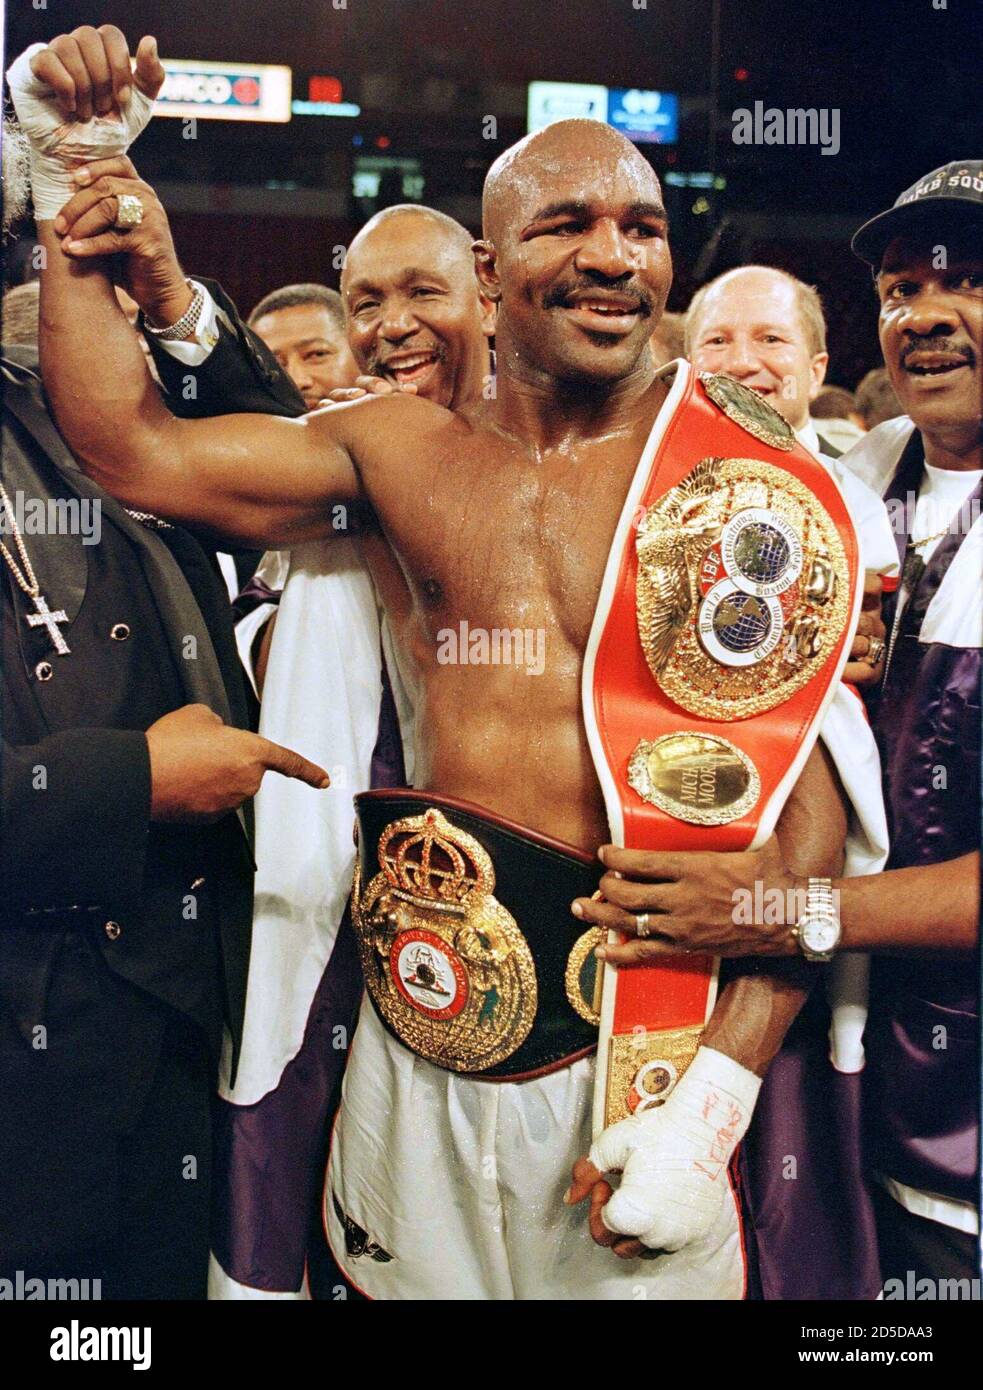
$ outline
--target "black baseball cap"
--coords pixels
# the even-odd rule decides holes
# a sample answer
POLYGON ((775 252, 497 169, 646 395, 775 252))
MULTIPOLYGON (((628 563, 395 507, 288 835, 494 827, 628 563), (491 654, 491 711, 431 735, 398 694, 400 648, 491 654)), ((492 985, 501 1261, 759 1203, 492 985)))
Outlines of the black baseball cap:
POLYGON ((852 238, 851 247, 857 256, 877 269, 887 245, 896 237, 912 229, 952 218, 976 217, 983 223, 983 160, 962 160, 949 163, 931 172, 902 193, 891 208, 879 214, 862 225, 852 238))

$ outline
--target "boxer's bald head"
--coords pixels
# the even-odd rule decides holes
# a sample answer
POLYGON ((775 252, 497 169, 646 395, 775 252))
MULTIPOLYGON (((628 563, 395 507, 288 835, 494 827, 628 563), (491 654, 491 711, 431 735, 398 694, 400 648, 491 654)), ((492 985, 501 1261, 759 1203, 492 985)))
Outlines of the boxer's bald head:
POLYGON ((483 229, 486 239, 496 242, 511 222, 541 205, 544 194, 551 197, 553 190, 563 191, 573 182, 577 188, 606 186, 619 168, 634 187, 638 201, 652 201, 661 207, 661 190, 655 171, 626 137, 609 125, 590 119, 571 119, 555 123, 525 137, 503 152, 487 172, 483 193, 483 229))
POLYGON ((478 274, 488 294, 500 302, 499 347, 515 357, 515 368, 562 381, 600 384, 617 381, 648 364, 647 341, 663 310, 672 275, 660 186, 654 171, 629 141, 614 129, 596 121, 572 120, 557 123, 531 135, 503 153, 487 175, 483 201, 484 240, 477 248, 478 274))
POLYGON ((341 277, 341 291, 345 302, 349 343, 361 369, 401 384, 413 384, 419 394, 440 404, 458 406, 479 394, 489 369, 487 339, 494 330, 494 307, 482 295, 474 272, 473 237, 462 225, 440 211, 418 205, 400 205, 380 211, 363 226, 349 247, 341 277))

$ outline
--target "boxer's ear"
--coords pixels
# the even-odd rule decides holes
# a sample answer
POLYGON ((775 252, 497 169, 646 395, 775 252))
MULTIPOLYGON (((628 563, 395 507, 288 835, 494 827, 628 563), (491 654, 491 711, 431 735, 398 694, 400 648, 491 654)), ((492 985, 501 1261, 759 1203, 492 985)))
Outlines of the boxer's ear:
POLYGON ((481 329, 483 334, 489 338, 493 338, 496 331, 497 305, 483 290, 479 289, 478 295, 481 329))
POLYGON ((485 240, 477 240, 472 246, 475 262, 475 272, 478 279, 481 294, 496 305, 501 298, 501 291, 497 268, 497 253, 492 242, 485 240))

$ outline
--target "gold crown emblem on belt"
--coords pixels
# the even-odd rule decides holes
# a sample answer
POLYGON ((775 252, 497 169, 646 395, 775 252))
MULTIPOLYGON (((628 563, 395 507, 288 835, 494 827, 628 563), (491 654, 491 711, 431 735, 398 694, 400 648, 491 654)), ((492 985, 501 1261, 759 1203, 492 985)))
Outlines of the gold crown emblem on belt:
POLYGON ((378 859, 394 897, 420 907, 464 914, 469 895, 490 893, 496 882, 491 860, 477 840, 451 825, 438 809, 430 808, 421 816, 391 823, 379 838, 378 859))
POLYGON ((518 1049, 532 1028, 537 1006, 536 973, 530 948, 511 914, 494 898, 495 874, 492 861, 478 840, 431 806, 421 815, 399 819, 386 826, 378 842, 379 871, 362 892, 358 862, 352 896, 352 914, 368 990, 381 1016, 409 1048, 438 1065, 456 1071, 479 1072, 502 1062, 518 1049))

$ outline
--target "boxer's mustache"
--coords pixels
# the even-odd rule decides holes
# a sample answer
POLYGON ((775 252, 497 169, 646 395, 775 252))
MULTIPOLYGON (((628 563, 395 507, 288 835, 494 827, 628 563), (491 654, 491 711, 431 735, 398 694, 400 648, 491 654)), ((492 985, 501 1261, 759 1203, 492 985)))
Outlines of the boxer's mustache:
POLYGON ((548 291, 543 300, 543 308, 550 309, 556 307, 568 307, 575 295, 587 295, 597 291, 607 291, 636 300, 639 313, 650 317, 656 308, 652 295, 629 274, 615 278, 599 276, 559 282, 548 291))

